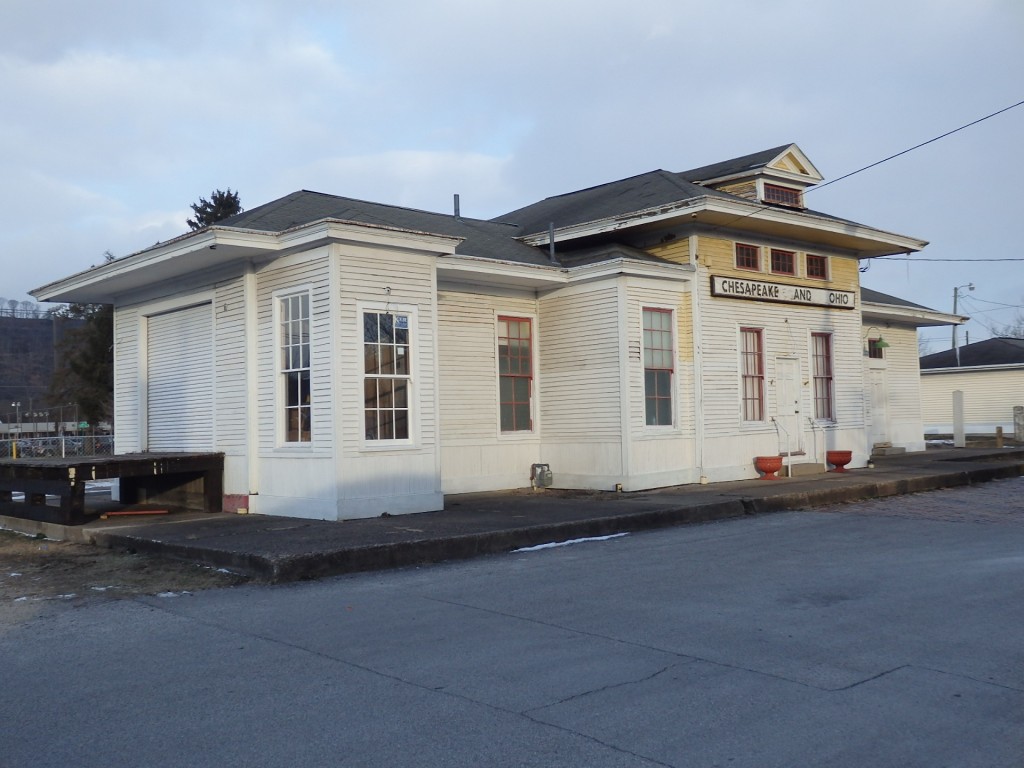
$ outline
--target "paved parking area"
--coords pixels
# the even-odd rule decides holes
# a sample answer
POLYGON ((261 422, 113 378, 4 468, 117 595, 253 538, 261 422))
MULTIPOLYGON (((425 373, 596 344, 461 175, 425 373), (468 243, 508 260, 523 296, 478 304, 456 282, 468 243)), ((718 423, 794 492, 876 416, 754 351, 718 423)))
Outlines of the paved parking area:
POLYGON ((897 504, 891 499, 879 499, 822 507, 819 511, 862 515, 925 519, 948 522, 1024 525, 1024 477, 976 485, 902 496, 897 504))
POLYGON ((663 766, 705 768, 1019 768, 1024 749, 1024 526, 1020 525, 1022 480, 1013 480, 818 510, 753 516, 470 560, 275 586, 251 586, 60 609, 0 633, 0 656, 5 660, 0 709, 0 765, 9 768, 160 766, 373 766, 429 768, 454 765, 606 768, 663 766))

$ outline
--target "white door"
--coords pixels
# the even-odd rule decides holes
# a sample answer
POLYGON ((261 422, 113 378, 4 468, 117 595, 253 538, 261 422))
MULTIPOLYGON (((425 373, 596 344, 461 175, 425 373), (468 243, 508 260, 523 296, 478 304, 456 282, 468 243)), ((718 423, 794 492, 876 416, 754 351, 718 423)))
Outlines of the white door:
POLYGON ((802 395, 800 361, 796 358, 781 358, 775 358, 775 373, 776 419, 779 426, 780 453, 792 455, 804 453, 803 441, 804 419, 802 412, 802 395))
POLYGON ((147 451, 208 451, 213 449, 213 389, 212 308, 210 303, 148 317, 146 401, 147 451))
POLYGON ((885 371, 880 369, 872 369, 867 371, 868 397, 868 407, 869 443, 870 447, 887 446, 891 445, 888 430, 888 407, 885 371))

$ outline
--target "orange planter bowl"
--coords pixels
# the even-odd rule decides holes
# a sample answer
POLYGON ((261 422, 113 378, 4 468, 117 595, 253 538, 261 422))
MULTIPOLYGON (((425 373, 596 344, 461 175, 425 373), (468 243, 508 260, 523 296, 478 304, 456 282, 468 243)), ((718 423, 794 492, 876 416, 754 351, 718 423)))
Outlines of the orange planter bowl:
POLYGON ((783 462, 782 456, 777 455, 773 456, 757 456, 754 460, 755 467, 759 472, 763 473, 760 479, 765 480, 774 480, 779 478, 775 474, 782 468, 783 462))
POLYGON ((830 450, 826 452, 826 461, 835 467, 834 472, 846 472, 845 466, 852 460, 852 451, 848 450, 830 450))

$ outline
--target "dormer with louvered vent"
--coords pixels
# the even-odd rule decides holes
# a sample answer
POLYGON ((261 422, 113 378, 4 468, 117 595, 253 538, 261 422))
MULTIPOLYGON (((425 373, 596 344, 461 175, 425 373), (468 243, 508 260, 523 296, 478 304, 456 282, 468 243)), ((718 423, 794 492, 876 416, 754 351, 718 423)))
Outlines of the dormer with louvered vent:
POLYGON ((769 205, 798 209, 804 209, 804 191, 824 179, 796 144, 789 144, 764 151, 680 173, 685 180, 769 205))

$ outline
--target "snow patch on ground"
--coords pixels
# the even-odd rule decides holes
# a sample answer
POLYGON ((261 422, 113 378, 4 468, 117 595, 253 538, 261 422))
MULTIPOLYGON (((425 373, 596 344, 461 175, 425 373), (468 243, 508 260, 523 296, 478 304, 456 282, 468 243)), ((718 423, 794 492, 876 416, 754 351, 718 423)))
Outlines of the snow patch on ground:
POLYGON ((629 535, 628 533, 619 533, 605 536, 580 538, 558 542, 547 543, 513 550, 514 553, 529 552, 572 545, 580 543, 598 541, 604 541, 629 535))

